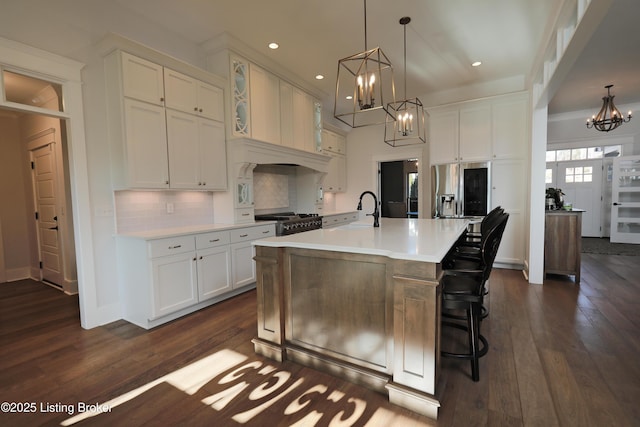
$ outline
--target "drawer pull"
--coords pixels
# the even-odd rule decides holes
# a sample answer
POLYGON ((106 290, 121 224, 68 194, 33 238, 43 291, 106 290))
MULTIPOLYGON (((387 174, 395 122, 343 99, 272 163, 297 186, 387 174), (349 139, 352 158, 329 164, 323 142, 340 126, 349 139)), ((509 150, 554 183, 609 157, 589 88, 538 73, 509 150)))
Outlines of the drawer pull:
POLYGON ((218 239, 209 240, 210 243, 212 243, 220 241, 219 237, 218 239))
POLYGON ((266 231, 261 232, 264 234, 269 234, 270 232, 270 230, 266 230, 266 231))
POLYGON ((171 250, 172 249, 182 248, 181 247, 183 246, 181 245, 175 245, 174 246, 170 246, 167 248, 171 250))
POLYGON ((238 237, 246 237, 249 235, 247 234, 242 234, 238 237))

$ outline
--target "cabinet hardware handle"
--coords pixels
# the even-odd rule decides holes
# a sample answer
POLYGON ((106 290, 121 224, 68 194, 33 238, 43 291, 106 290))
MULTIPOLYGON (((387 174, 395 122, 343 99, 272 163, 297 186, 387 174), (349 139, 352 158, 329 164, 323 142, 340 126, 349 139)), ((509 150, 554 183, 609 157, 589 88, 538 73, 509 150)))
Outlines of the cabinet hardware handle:
POLYGON ((206 184, 206 182, 203 182, 202 185, 205 186, 206 184))
POLYGON ((172 246, 169 246, 168 249, 174 249, 179 248, 183 245, 176 245, 172 246))
POLYGON ((251 214, 247 213, 243 213, 242 216, 248 216, 251 214))
POLYGON ((623 204, 621 203, 615 202, 614 201, 613 206, 618 206, 623 204))
POLYGON ((161 97, 160 100, 160 102, 164 102, 164 97, 161 97))
POLYGON ((249 235, 247 234, 241 234, 240 237, 246 237, 249 235))
POLYGON ((199 111, 201 114, 203 111, 203 109, 200 108, 199 111))
POLYGON ((193 261, 197 261, 197 258, 195 257, 194 256, 193 261))
POLYGON ((204 257, 200 256, 199 259, 202 260, 203 258, 204 257))
POLYGON ((261 232, 264 234, 267 234, 271 232, 268 230, 266 231, 261 232))
POLYGON ((196 111, 198 111, 198 107, 194 107, 194 111, 198 112, 196 111))
POLYGON ((216 242, 220 240, 219 238, 217 239, 209 240, 210 243, 216 242))

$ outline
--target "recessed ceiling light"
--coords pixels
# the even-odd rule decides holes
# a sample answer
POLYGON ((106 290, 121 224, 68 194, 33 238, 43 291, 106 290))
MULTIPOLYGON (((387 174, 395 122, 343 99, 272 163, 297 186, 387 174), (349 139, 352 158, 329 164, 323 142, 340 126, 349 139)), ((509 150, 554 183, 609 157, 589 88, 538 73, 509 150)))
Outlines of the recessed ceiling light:
POLYGON ((320 80, 324 79, 324 76, 320 74, 319 74, 314 77, 318 80, 320 80))
POLYGON ((274 50, 279 48, 279 44, 275 42, 270 42, 268 46, 269 48, 274 50))
POLYGON ((473 67, 477 67, 481 65, 483 63, 480 61, 476 61, 471 64, 473 67))

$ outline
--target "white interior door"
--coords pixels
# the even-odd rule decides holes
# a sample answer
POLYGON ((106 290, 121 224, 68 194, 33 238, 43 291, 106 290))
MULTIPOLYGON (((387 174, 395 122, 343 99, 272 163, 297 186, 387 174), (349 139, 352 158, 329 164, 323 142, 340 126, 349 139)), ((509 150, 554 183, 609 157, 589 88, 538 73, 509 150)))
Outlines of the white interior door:
POLYGON ((610 238, 611 242, 640 244, 640 156, 615 157, 613 164, 612 195, 611 218, 611 229, 610 238))
POLYGON ((63 282, 62 257, 60 251, 60 241, 59 236, 56 192, 57 184, 56 162, 54 144, 51 143, 31 151, 32 171, 36 212, 36 223, 38 235, 39 253, 41 265, 41 279, 52 283, 61 286, 63 282))
POLYGON ((556 173, 556 186, 563 190, 565 203, 571 203, 574 208, 579 209, 584 209, 585 211, 582 215, 582 237, 602 237, 602 159, 588 160, 557 162, 556 173))

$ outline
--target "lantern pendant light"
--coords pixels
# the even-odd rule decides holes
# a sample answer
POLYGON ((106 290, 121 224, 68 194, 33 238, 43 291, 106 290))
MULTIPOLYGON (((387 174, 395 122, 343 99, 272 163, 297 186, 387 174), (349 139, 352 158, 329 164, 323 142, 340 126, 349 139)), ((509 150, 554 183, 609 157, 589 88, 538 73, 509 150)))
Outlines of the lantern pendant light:
POLYGON ((403 100, 391 102, 388 106, 388 110, 393 116, 395 120, 388 117, 385 123, 385 142, 393 147, 417 144, 426 143, 425 115, 423 105, 418 98, 407 99, 406 90, 407 83, 406 70, 406 25, 411 21, 411 17, 402 17, 399 22, 404 28, 404 96, 403 100))
POLYGON ((388 105, 384 102, 395 101, 395 90, 393 78, 393 68, 389 60, 379 47, 368 49, 367 43, 366 0, 364 0, 365 51, 339 60, 335 94, 334 111, 335 118, 354 128, 371 125, 384 124, 387 118, 396 119, 388 111, 388 105))
POLYGON ((603 104, 599 112, 590 119, 588 119, 586 124, 587 128, 594 128, 599 131, 608 132, 617 128, 623 123, 629 122, 632 117, 632 112, 628 111, 628 115, 625 119, 620 112, 615 106, 613 102, 614 95, 610 95, 610 88, 614 86, 612 85, 605 86, 608 92, 607 96, 603 97, 603 104))

